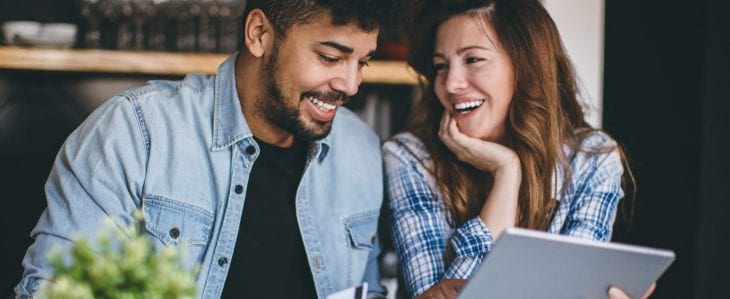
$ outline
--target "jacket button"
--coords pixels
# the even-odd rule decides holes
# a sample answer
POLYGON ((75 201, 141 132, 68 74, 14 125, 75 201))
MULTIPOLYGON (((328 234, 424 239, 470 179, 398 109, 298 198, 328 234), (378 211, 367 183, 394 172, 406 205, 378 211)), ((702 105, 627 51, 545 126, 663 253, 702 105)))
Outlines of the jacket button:
POLYGON ((374 234, 371 238, 371 240, 370 240, 372 245, 376 245, 375 244, 377 240, 376 236, 374 234))
POLYGON ((179 228, 175 227, 173 227, 169 232, 169 236, 173 238, 173 239, 177 239, 179 237, 180 233, 180 232, 179 228))
POLYGON ((320 269, 321 267, 320 261, 318 257, 315 257, 315 265, 316 269, 320 269))
POLYGON ((222 257, 218 259, 218 265, 221 267, 223 267, 227 265, 228 261, 229 260, 225 257, 222 257))
POLYGON ((236 185, 235 188, 235 190, 234 190, 236 194, 241 194, 243 191, 243 189, 242 185, 236 185))
POLYGON ((256 153, 256 148, 252 145, 250 145, 246 147, 245 151, 248 155, 252 155, 256 153))

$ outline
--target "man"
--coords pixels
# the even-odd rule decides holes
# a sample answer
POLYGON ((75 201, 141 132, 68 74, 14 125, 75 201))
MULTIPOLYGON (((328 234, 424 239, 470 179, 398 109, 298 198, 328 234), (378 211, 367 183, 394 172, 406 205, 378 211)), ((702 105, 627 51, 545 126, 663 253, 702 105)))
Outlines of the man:
POLYGON ((144 211, 145 230, 158 248, 165 246, 185 246, 185 265, 201 264, 197 282, 198 295, 204 298, 322 298, 334 292, 368 281, 371 296, 384 296, 384 289, 379 285, 376 258, 379 251, 376 229, 382 194, 381 160, 378 137, 352 113, 340 106, 357 92, 362 70, 375 51, 378 32, 392 1, 332 1, 250 0, 244 14, 244 49, 222 64, 213 78, 193 74, 178 82, 157 81, 119 95, 99 108, 71 135, 60 150, 46 186, 48 206, 31 234, 35 240, 23 259, 24 275, 15 292, 21 297, 31 296, 52 269, 45 257, 50 248, 71 246, 78 235, 91 239, 107 216, 123 226, 133 222, 135 209, 144 211))

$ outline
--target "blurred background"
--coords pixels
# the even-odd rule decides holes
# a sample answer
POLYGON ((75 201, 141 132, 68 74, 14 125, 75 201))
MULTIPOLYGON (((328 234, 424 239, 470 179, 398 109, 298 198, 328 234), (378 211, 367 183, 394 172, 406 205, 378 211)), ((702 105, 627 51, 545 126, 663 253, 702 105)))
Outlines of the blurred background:
MULTIPOLYGON (((730 179, 730 55, 730 4, 719 0, 680 1, 676 0, 545 0, 581 77, 583 97, 591 124, 603 127, 626 147, 638 181, 638 192, 631 220, 617 223, 614 241, 671 249, 675 251, 677 259, 658 283, 654 298, 728 298, 723 288, 730 279, 730 234, 727 220, 730 213, 730 197, 727 186, 730 179)), ((11 68, 0 65, 0 201, 6 205, 0 209, 0 298, 7 297, 20 278, 22 257, 31 240, 29 234, 45 205, 43 187, 56 153, 66 136, 96 107, 114 94, 152 79, 180 79, 180 75, 126 73, 43 71, 11 68)), ((93 48, 121 51, 154 51, 196 53, 231 53, 240 46, 240 15, 244 1, 226 0, 0 0, 0 24, 18 20, 45 23, 71 23, 77 27, 70 41, 38 34, 27 38, 2 37, 1 49, 12 44, 24 47, 93 48)), ((376 80, 364 83, 359 94, 348 105, 370 124, 383 139, 402 129, 416 88, 410 83, 389 83, 376 80)), ((402 48, 398 44, 398 34, 388 31, 383 37, 379 59, 402 59, 402 48)), ((398 269, 385 268, 385 278, 394 278, 398 269)))

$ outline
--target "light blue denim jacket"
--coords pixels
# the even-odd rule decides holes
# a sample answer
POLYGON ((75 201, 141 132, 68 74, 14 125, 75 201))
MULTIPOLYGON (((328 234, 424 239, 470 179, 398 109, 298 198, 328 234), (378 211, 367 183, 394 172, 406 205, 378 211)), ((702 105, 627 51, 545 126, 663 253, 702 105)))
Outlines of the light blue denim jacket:
MULTIPOLYGON (((184 264, 190 267, 198 262, 201 266, 197 281, 198 293, 201 298, 217 298, 221 295, 234 250, 243 211, 248 178, 260 150, 242 114, 235 83, 235 58, 234 54, 218 68, 217 76, 189 75, 182 82, 152 81, 149 85, 128 91, 108 101, 91 114, 85 122, 71 134, 59 152, 46 185, 48 207, 30 235, 35 239, 23 260, 24 271, 22 281, 14 288, 18 296, 25 297, 36 291, 42 279, 49 277, 51 268, 46 255, 52 247, 68 247, 79 235, 93 239, 107 216, 121 225, 132 224, 134 211, 143 207, 146 232, 158 248, 165 246, 185 246, 184 264), (169 233, 174 227, 179 234, 169 233)), ((378 137, 350 111, 340 107, 330 135, 321 141, 312 143, 296 198, 296 213, 318 296, 322 298, 331 293, 368 281, 371 295, 384 295, 384 289, 380 286, 376 259, 379 249, 376 233, 377 221, 382 200, 382 165, 378 137)))

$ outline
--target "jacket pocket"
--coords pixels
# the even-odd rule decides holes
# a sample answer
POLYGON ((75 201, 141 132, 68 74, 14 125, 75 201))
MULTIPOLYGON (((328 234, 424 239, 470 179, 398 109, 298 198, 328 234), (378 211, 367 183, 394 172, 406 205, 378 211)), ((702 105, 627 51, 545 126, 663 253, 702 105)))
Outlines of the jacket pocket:
MULTIPOLYGON (((213 217, 212 213, 201 208, 175 200, 155 195, 146 195, 143 200, 143 207, 145 226, 146 231, 154 237, 159 242, 166 246, 199 247, 204 247, 208 242, 213 221, 213 217)), ((192 252, 184 252, 188 255, 192 252)))
POLYGON ((377 242, 377 230, 379 210, 373 210, 351 216, 345 219, 345 227, 349 236, 351 244, 354 248, 371 250, 377 242))

